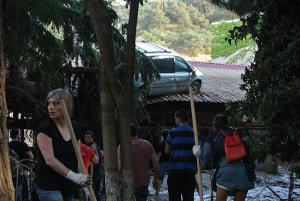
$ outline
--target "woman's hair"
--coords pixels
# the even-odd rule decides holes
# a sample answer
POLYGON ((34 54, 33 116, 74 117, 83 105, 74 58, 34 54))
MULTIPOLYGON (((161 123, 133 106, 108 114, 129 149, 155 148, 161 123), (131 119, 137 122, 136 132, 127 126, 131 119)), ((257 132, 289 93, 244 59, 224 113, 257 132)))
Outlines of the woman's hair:
POLYGON ((132 122, 130 125, 131 133, 131 137, 136 137, 137 135, 136 127, 132 122))
POLYGON ((72 95, 69 90, 60 88, 54 90, 49 92, 46 98, 46 104, 48 104, 48 101, 49 99, 54 97, 60 100, 61 99, 63 99, 66 105, 69 115, 72 116, 73 110, 73 99, 72 95))
POLYGON ((224 129, 228 128, 228 120, 226 115, 222 114, 217 114, 214 118, 213 122, 214 128, 215 130, 224 129))
POLYGON ((162 134, 163 140, 167 140, 168 134, 169 136, 170 130, 168 129, 164 129, 163 131, 162 129, 162 134))

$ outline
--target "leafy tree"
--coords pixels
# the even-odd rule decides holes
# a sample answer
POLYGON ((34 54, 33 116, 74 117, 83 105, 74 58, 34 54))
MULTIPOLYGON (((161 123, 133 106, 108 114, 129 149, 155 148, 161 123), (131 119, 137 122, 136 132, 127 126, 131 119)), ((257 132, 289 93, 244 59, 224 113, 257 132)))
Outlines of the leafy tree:
MULTIPOLYGON (((139 20, 138 22, 137 33, 138 38, 169 47, 169 48, 184 54, 194 56, 200 53, 210 53, 210 37, 211 37, 208 20, 196 8, 181 1, 166 2, 163 7, 159 1, 154 1, 148 3, 140 9, 139 20), (192 43, 187 43, 190 38, 194 39, 192 43), (183 31, 188 35, 184 35, 183 31)), ((119 24, 125 23, 124 11, 119 6, 115 6, 120 16, 119 24)))
MULTIPOLYGON (((8 97, 8 110, 17 113, 21 113, 27 118, 34 119, 33 127, 46 115, 45 109, 44 98, 48 92, 54 88, 61 87, 70 88, 76 97, 75 100, 75 119, 86 126, 101 126, 100 121, 100 86, 106 86, 107 80, 100 85, 100 67, 98 66, 100 58, 105 53, 97 51, 96 38, 92 30, 89 16, 85 4, 81 1, 58 0, 52 1, 24 1, 20 2, 12 0, 13 1, 4 1, 3 12, 3 28, 5 32, 4 51, 7 65, 9 70, 7 91, 8 97)), ((153 79, 153 65, 145 56, 139 52, 135 53, 135 49, 131 47, 131 63, 127 64, 126 42, 121 34, 116 30, 112 28, 110 36, 113 42, 113 52, 115 59, 112 64, 113 69, 123 68, 127 66, 132 66, 129 80, 133 82, 133 73, 141 73, 147 83, 153 79)), ((114 132, 116 138, 115 122, 110 119, 115 117, 115 113, 109 110, 109 114, 105 118, 106 134, 110 135, 114 132)), ((109 154, 107 150, 111 153, 115 153, 116 148, 111 144, 114 142, 116 146, 116 140, 110 138, 108 142, 110 149, 106 149, 106 164, 113 160, 113 154, 109 154)), ((106 108, 110 109, 115 106, 113 98, 108 97, 102 106, 105 114, 106 108)), ((121 86, 125 81, 130 82, 123 78, 124 74, 116 74, 116 84, 121 86)), ((133 114, 134 100, 134 96, 130 96, 132 100, 129 114, 133 114)), ((109 176, 107 176, 107 184, 112 183, 109 176)), ((7 110, 2 110, 5 117, 7 110)), ((116 175, 118 175, 118 168, 116 167, 116 175)), ((1 83, 6 76, 2 76, 1 83)), ((111 186, 108 184, 107 192, 111 186)), ((116 200, 113 196, 111 200, 116 200)))
POLYGON ((216 22, 224 20, 229 20, 238 18, 238 16, 233 12, 223 7, 217 6, 212 3, 211 0, 184 0, 185 3, 193 6, 200 12, 198 13, 204 14, 205 18, 206 18, 210 21, 208 22, 216 22))
POLYGON ((246 98, 244 102, 243 109, 248 117, 254 117, 256 120, 264 122, 267 127, 267 133, 265 137, 265 143, 263 148, 274 154, 278 154, 281 159, 286 161, 295 160, 299 160, 300 147, 299 143, 300 139, 300 117, 299 113, 300 85, 300 73, 299 68, 300 54, 300 16, 299 11, 300 5, 298 1, 286 1, 282 0, 276 1, 265 0, 261 1, 245 1, 231 0, 227 1, 214 1, 217 3, 235 11, 237 13, 242 16, 242 25, 234 28, 231 32, 231 40, 243 40, 249 33, 258 45, 254 63, 248 68, 242 77, 244 82, 242 89, 246 91, 246 98))
POLYGON ((24 1, 20 2, 16 1, 4 1, 4 12, 3 10, 5 36, 4 45, 4 50, 9 72, 7 89, 8 99, 8 110, 15 113, 22 113, 23 116, 32 118, 34 127, 42 119, 45 112, 44 98, 49 90, 60 87, 67 87, 72 88, 71 76, 74 76, 67 70, 77 65, 79 60, 86 68, 95 67, 97 62, 97 56, 92 47, 91 31, 88 26, 82 29, 83 25, 89 25, 87 18, 81 14, 80 5, 79 1, 71 1, 58 0, 54 1, 24 1))

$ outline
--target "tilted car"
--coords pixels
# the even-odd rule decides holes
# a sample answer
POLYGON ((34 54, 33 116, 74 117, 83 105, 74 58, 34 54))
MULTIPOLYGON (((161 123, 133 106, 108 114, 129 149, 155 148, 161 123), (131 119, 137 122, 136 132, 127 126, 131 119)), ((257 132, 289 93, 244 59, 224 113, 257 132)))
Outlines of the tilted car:
POLYGON ((203 74, 198 69, 194 68, 184 59, 180 55, 173 51, 169 49, 149 42, 142 41, 140 42, 136 42, 136 48, 140 51, 144 53, 147 57, 151 58, 156 67, 159 71, 160 77, 152 82, 148 88, 144 88, 142 78, 140 76, 135 82, 135 86, 137 86, 142 94, 142 96, 151 96, 169 94, 180 93, 188 91, 189 86, 193 86, 192 87, 194 93, 199 93, 202 83, 203 78, 203 74))

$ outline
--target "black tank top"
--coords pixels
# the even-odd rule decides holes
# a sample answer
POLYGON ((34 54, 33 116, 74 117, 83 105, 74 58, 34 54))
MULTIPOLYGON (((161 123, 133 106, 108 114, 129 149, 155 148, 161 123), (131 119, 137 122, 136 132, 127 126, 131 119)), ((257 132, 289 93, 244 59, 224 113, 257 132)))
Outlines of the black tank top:
MULTIPOLYGON (((51 119, 47 119, 46 121, 42 122, 39 126, 37 130, 37 135, 40 133, 44 133, 52 139, 52 143, 55 157, 68 168, 77 173, 78 164, 74 149, 72 143, 71 138, 69 141, 65 141, 54 123, 51 119)), ((57 190, 61 191, 64 196, 72 195, 76 189, 77 185, 71 181, 65 178, 57 173, 46 164, 44 159, 41 153, 38 147, 37 156, 37 162, 38 160, 36 176, 37 180, 37 187, 38 187, 44 190, 57 190)), ((78 140, 81 135, 81 131, 78 126, 74 126, 74 132, 78 140)))

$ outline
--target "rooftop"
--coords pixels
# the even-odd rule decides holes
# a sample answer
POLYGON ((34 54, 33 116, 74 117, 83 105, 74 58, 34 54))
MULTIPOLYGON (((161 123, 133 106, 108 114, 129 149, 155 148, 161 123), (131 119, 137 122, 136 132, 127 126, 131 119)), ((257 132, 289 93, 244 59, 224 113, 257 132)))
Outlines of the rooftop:
MULTIPOLYGON (((199 94, 194 95, 194 102, 215 103, 220 103, 235 102, 243 99, 246 93, 240 89, 240 85, 242 84, 241 75, 245 70, 246 66, 229 64, 223 64, 203 62, 188 62, 193 66, 199 69, 204 75, 203 83, 199 94)), ((157 103, 166 102, 185 102, 189 101, 189 97, 187 93, 181 94, 176 94, 148 97, 146 102, 148 105, 157 103)))

